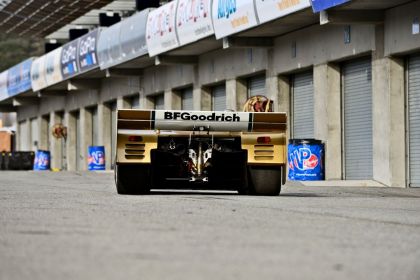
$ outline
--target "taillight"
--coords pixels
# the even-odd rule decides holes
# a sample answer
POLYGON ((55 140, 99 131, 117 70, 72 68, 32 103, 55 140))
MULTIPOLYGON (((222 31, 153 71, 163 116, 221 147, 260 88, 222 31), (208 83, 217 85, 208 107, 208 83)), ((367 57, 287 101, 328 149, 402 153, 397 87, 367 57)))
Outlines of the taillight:
POLYGON ((141 136, 128 136, 128 141, 131 142, 141 142, 143 141, 143 137, 141 136))
POLYGON ((269 144, 271 141, 271 137, 267 136, 262 136, 264 137, 258 137, 257 139, 257 143, 262 144, 269 144))

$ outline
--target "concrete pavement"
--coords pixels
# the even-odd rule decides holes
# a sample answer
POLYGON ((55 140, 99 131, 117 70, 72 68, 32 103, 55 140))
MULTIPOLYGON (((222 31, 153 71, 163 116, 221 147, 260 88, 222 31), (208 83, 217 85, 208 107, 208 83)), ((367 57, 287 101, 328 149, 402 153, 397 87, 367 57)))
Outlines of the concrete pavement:
POLYGON ((420 189, 365 188, 345 187, 285 186, 280 197, 250 197, 228 192, 158 192, 145 196, 120 196, 116 194, 111 173, 42 172, 0 172, 0 279, 265 279, 420 279, 420 189))

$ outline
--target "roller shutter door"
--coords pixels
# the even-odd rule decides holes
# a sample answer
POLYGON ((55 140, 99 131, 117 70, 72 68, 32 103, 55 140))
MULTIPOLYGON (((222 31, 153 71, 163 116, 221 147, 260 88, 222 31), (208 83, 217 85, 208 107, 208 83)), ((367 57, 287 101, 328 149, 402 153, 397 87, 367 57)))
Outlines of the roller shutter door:
POLYGON ((345 64, 342 69, 343 77, 344 117, 344 153, 345 179, 354 180, 373 179, 373 167, 372 112, 372 90, 371 67, 371 59, 365 59, 345 64))
POLYGON ((225 111, 226 109, 226 94, 225 85, 221 85, 213 87, 212 92, 212 110, 217 111, 225 111))
POLYGON ((256 76, 248 79, 248 98, 253 96, 260 95, 265 95, 265 76, 263 75, 261 76, 256 76))
POLYGON ((181 105, 182 110, 193 110, 193 92, 192 88, 187 88, 189 89, 184 89, 181 94, 182 99, 182 103, 181 105))
POLYGON ((155 109, 158 110, 163 110, 164 108, 164 94, 160 94, 155 97, 155 109))
POLYGON ((308 72, 306 73, 298 74, 293 77, 293 85, 292 102, 293 106, 292 110, 293 116, 292 115, 293 123, 293 138, 303 139, 304 138, 314 138, 314 107, 313 72, 308 72))
POLYGON ((414 56, 409 59, 408 68, 408 103, 409 141, 409 187, 420 187, 420 163, 418 159, 420 156, 420 56, 414 56))

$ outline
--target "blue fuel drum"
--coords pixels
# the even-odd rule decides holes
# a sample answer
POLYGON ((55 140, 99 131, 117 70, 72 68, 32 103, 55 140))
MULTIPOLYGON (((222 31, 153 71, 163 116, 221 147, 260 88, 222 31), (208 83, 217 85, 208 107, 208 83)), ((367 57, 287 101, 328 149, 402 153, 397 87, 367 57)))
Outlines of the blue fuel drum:
POLYGON ((88 170, 91 171, 105 170, 105 151, 104 146, 89 146, 88 149, 88 170))
POLYGON ((33 170, 41 171, 50 170, 50 152, 48 151, 42 150, 38 150, 35 155, 33 170))
POLYGON ((288 146, 288 162, 289 170, 288 179, 295 181, 316 181, 325 179, 324 150, 324 144, 320 140, 310 139, 290 139, 288 146))

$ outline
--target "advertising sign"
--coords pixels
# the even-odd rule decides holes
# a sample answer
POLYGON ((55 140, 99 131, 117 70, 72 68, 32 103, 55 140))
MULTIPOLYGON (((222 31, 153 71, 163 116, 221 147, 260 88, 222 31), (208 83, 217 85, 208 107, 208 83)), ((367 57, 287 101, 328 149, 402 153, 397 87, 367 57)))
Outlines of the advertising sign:
POLYGON ((343 4, 347 2, 350 2, 350 0, 311 0, 314 13, 316 13, 325 10, 329 8, 343 4))
POLYGON ((98 55, 99 65, 101 69, 106 69, 117 64, 121 63, 122 57, 120 41, 120 35, 122 22, 119 22, 111 26, 101 32, 98 42, 98 55))
POLYGON ((164 5, 150 12, 148 19, 146 30, 146 38, 149 54, 151 57, 175 48, 179 46, 179 44, 175 30, 176 26, 176 11, 178 0, 175 0, 164 5))
POLYGON ((211 16, 211 0, 179 0, 178 5, 177 12, 176 27, 180 45, 184 45, 198 40, 209 36, 214 34, 211 16))
POLYGON ((66 79, 74 76, 79 73, 78 58, 77 53, 78 55, 78 47, 79 41, 78 39, 68 43, 62 47, 61 60, 61 73, 64 79, 66 79))
POLYGON ((13 96, 31 89, 31 80, 30 73, 33 59, 31 58, 13 67, 8 70, 8 95, 13 96))
POLYGON ((78 64, 80 68, 79 70, 81 73, 89 71, 97 67, 98 66, 97 51, 97 44, 100 31, 99 29, 95 29, 89 33, 79 38, 78 43, 79 41, 78 48, 78 64))
POLYGON ((254 7, 254 0, 243 0, 239 1, 235 0, 214 0, 212 6, 212 15, 215 34, 217 39, 223 38, 228 36, 250 28, 255 26, 258 24, 254 7))
POLYGON ((33 61, 31 69, 31 82, 32 90, 35 92, 47 87, 47 84, 45 74, 45 65, 46 55, 42 55, 44 56, 38 58, 33 61))
POLYGON ((61 59, 62 47, 60 47, 46 54, 45 69, 45 73, 47 85, 49 86, 57 83, 63 81, 63 77, 61 73, 61 59))
POLYGON ((123 21, 122 20, 121 26, 120 41, 122 56, 123 61, 127 61, 140 56, 146 55, 148 52, 146 40, 146 31, 147 19, 151 9, 147 9, 142 11, 123 21))
POLYGON ((7 85, 8 71, 7 70, 1 73, 0 74, 0 101, 7 99, 8 96, 7 85))
POLYGON ((310 0, 256 0, 256 5, 257 13, 260 23, 264 23, 275 19, 280 18, 311 6, 310 0))

